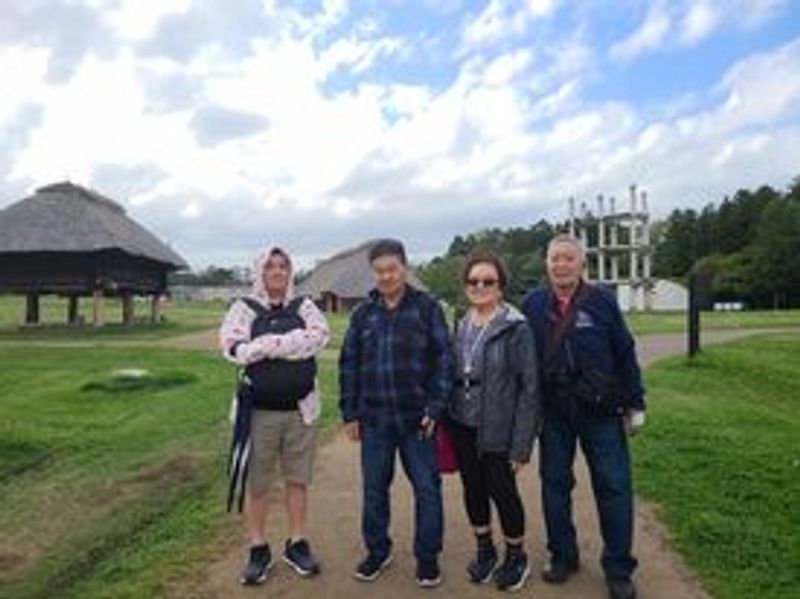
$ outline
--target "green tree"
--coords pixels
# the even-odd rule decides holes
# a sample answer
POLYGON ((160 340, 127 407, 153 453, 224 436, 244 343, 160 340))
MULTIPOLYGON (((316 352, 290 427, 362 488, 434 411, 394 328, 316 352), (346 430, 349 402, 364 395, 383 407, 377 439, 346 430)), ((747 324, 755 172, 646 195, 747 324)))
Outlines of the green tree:
POLYGON ((775 198, 765 207, 758 222, 753 250, 755 258, 754 265, 756 276, 754 283, 756 292, 770 299, 774 308, 800 305, 800 204, 787 198, 775 198))

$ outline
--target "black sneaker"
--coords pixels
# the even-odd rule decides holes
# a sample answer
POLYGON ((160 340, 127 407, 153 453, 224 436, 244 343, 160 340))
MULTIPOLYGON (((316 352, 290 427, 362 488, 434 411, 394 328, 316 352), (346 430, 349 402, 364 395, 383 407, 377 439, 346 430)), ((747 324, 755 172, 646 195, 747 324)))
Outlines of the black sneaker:
POLYGON ((606 581, 609 597, 611 599, 635 599, 636 595, 636 589, 634 583, 628 578, 608 578, 606 581))
POLYGON ((370 554, 361 562, 357 566, 354 574, 355 578, 363 582, 371 582, 377 579, 381 574, 390 564, 392 560, 391 552, 388 556, 382 557, 370 554))
POLYGON ((312 577, 320 572, 320 565, 311 552, 310 545, 305 539, 301 539, 292 544, 290 539, 286 541, 283 555, 283 559, 289 566, 293 568, 298 575, 305 577, 312 577))
POLYGON ((417 560, 416 577, 417 584, 421 587, 430 588, 438 586, 441 582, 441 573, 438 562, 435 558, 430 560, 417 560))
POLYGON ((530 566, 528 556, 522 551, 508 554, 501 566, 496 571, 494 577, 498 590, 507 591, 516 591, 522 588, 530 575, 530 566))
POLYGON ((475 557, 468 565, 466 569, 470 581, 476 584, 481 584, 491 582, 498 563, 498 557, 494 545, 479 546, 475 557))
POLYGON ((554 561, 551 560, 542 572, 542 579, 549 584, 561 584, 567 581, 570 576, 579 570, 579 561, 576 560, 568 562, 554 561))
POLYGON ((266 579, 267 575, 273 564, 270 549, 268 544, 256 546, 251 547, 248 560, 242 572, 240 580, 241 584, 246 585, 258 585, 263 583, 266 579))

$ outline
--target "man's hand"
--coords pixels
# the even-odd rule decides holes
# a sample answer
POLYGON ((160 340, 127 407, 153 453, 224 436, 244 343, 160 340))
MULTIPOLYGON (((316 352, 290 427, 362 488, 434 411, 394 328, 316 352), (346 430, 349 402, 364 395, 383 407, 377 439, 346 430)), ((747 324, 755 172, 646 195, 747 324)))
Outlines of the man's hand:
POLYGON ((627 411, 623 417, 623 424, 625 432, 629 436, 633 436, 645 425, 645 411, 632 409, 627 411))
POLYGON ((360 440, 361 436, 360 423, 356 420, 345 423, 344 428, 345 434, 347 438, 351 441, 356 442, 360 440))
POLYGON ((524 463, 516 460, 511 459, 513 460, 510 460, 510 466, 512 471, 515 475, 521 470, 524 465, 524 463))
POLYGON ((432 437, 435 431, 436 423, 433 419, 426 415, 421 420, 419 424, 420 433, 420 437, 428 439, 432 437))

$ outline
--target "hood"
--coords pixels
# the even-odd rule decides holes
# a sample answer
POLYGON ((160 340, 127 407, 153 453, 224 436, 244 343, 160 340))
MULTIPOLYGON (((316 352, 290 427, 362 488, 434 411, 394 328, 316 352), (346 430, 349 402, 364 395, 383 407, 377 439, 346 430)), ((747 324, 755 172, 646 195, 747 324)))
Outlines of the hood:
POLYGON ((263 269, 270 256, 276 251, 285 255, 289 263, 289 278, 286 296, 284 301, 289 303, 294 297, 294 284, 293 277, 294 271, 290 253, 283 247, 276 245, 272 245, 264 248, 258 255, 253 264, 253 285, 252 294, 259 302, 267 306, 271 303, 278 303, 277 299, 273 300, 268 296, 263 279, 263 269))
MULTIPOLYGON (((525 316, 515 307, 508 303, 504 302, 501 306, 499 314, 490 322, 486 335, 487 339, 493 337, 509 328, 517 325, 526 322, 525 316)), ((463 326, 469 316, 465 315, 461 320, 459 327, 463 326)))

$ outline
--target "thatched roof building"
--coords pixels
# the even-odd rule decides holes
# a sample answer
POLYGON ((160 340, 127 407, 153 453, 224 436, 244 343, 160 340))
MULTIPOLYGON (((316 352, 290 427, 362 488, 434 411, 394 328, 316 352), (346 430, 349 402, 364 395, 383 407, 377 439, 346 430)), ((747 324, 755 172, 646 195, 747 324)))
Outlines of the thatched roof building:
POLYGON ((123 297, 123 321, 130 322, 133 317, 133 295, 150 295, 153 299, 153 318, 156 318, 157 299, 166 291, 168 272, 186 267, 186 263, 180 256, 151 233, 127 216, 123 207, 106 197, 67 181, 39 188, 35 194, 0 211, 0 293, 25 294, 28 299, 26 323, 34 324, 39 322, 39 295, 55 294, 70 297, 68 320, 72 323, 77 321, 78 297, 95 296, 94 324, 103 324, 102 299, 105 295, 123 297))
MULTIPOLYGON (((361 245, 341 252, 317 264, 314 269, 297 283, 296 290, 298 294, 310 296, 328 312, 348 311, 365 298, 374 286, 373 278, 368 256, 370 250, 378 240, 371 240, 361 245)), ((411 268, 409 272, 409 283, 418 288, 426 289, 411 268)))

